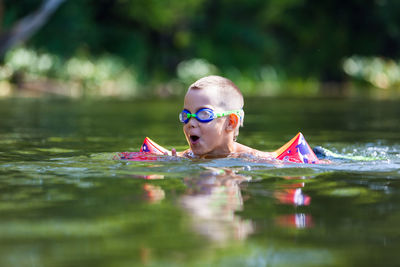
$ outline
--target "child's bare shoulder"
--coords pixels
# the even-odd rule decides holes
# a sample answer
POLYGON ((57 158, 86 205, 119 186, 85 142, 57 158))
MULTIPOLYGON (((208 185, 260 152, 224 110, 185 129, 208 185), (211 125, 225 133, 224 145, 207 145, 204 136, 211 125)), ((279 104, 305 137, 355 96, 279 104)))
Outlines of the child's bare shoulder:
MULTIPOLYGON (((275 159, 274 154, 270 152, 265 152, 257 150, 241 144, 237 143, 235 143, 235 148, 230 155, 226 155, 222 157, 243 158, 245 158, 273 160, 275 159)), ((192 149, 188 149, 182 152, 178 152, 177 151, 176 156, 188 158, 207 158, 207 155, 203 157, 200 157, 194 154, 191 150, 192 149)), ((213 158, 212 155, 211 158, 213 158)))
POLYGON ((274 157, 273 153, 260 151, 244 145, 237 143, 236 144, 236 148, 237 148, 234 154, 235 154, 240 157, 247 157, 247 156, 259 158, 274 159, 274 157))

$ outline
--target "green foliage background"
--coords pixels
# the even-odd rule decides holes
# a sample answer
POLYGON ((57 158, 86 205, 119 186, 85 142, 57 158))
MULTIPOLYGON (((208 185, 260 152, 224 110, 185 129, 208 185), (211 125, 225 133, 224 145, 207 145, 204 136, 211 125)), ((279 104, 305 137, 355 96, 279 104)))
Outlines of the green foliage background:
MULTIPOLYGON (((382 57, 392 59, 398 59, 400 51, 400 2, 395 0, 329 0, 323 1, 305 0, 111 0, 70 0, 63 3, 49 21, 26 45, 37 51, 54 54, 63 59, 74 57, 96 57, 104 55, 111 55, 119 58, 126 66, 135 70, 137 82, 142 85, 169 81, 175 77, 179 63, 193 59, 203 59, 217 68, 219 74, 224 75, 239 83, 246 79, 257 82, 263 80, 263 73, 271 67, 280 80, 305 80, 310 79, 320 82, 343 82, 349 79, 343 70, 342 64, 345 59, 355 55, 369 57, 382 57)), ((42 1, 38 0, 4 0, 3 31, 7 30, 16 21, 39 7, 42 1)))

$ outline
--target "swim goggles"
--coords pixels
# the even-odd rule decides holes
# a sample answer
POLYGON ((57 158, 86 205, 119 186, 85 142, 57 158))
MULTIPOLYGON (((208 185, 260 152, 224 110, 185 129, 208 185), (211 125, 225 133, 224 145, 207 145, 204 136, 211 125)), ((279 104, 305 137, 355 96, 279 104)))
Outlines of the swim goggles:
POLYGON ((221 112, 217 113, 212 110, 212 109, 207 108, 203 108, 198 110, 195 114, 191 114, 188 110, 184 109, 179 115, 179 119, 182 123, 187 124, 192 117, 197 119, 199 122, 206 123, 211 121, 217 118, 226 116, 231 114, 235 114, 239 116, 241 123, 244 113, 242 109, 238 110, 234 110, 221 112))

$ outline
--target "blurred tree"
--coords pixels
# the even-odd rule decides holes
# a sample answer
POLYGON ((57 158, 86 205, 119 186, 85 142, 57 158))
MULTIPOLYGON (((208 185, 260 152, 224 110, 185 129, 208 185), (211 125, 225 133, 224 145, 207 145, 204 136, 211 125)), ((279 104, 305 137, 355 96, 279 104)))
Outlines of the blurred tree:
MULTIPOLYGON (((41 27, 45 24, 49 17, 58 7, 64 0, 45 0, 40 8, 36 11, 28 15, 16 22, 14 26, 7 32, 0 34, 0 56, 3 56, 6 51, 12 47, 20 42, 26 41, 29 38, 41 27)), ((4 6, 2 1, 0 1, 0 5, 1 13, 2 15, 4 6)))
MULTIPOLYGON (((224 73, 234 70, 253 79, 257 79, 257 70, 269 65, 293 78, 306 78, 310 77, 324 81, 340 82, 346 79, 342 70, 342 60, 352 55, 380 55, 395 58, 400 56, 400 0, 328 0, 324 1, 302 0, 103 0, 82 0, 80 1, 68 1, 62 6, 37 35, 29 41, 29 46, 67 57, 82 54, 100 55, 107 53, 119 56, 137 69, 140 81, 167 80, 175 75, 176 67, 182 61, 194 58, 202 58, 213 64, 224 73)), ((19 20, 37 7, 41 1, 37 0, 3 0, 3 29, 8 29, 19 20)))

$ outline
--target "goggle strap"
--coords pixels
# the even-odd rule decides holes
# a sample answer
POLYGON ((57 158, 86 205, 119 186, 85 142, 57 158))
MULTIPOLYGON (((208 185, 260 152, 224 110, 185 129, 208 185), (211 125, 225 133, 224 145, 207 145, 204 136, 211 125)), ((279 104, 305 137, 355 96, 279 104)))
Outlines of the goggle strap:
POLYGON ((232 114, 236 114, 236 115, 240 116, 240 110, 231 110, 233 111, 228 111, 220 113, 217 113, 215 114, 216 118, 221 117, 222 117, 232 114))

